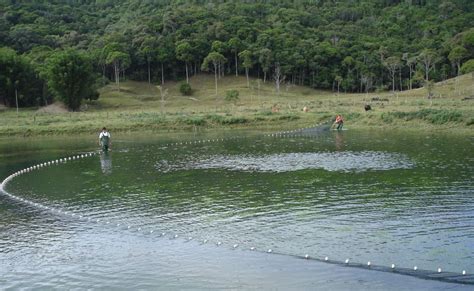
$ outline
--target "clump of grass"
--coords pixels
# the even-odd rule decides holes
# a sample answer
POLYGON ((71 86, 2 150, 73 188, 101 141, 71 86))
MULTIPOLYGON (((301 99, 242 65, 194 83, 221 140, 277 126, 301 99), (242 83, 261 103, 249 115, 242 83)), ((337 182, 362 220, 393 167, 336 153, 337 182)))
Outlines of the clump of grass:
POLYGON ((301 119, 299 118, 301 117, 293 114, 285 114, 283 115, 278 116, 275 118, 272 119, 275 120, 285 120, 289 121, 301 119))
POLYGON ((222 120, 221 124, 224 125, 241 124, 243 124, 249 122, 249 120, 247 118, 243 117, 229 117, 222 120))
POLYGON ((178 123, 186 124, 187 125, 202 126, 206 124, 207 123, 205 118, 204 117, 196 116, 187 116, 183 117, 180 117, 177 119, 178 123))
POLYGON ((388 113, 382 113, 381 116, 382 121, 389 124, 393 122, 394 118, 394 116, 392 114, 388 113))
POLYGON ((450 122, 462 122, 463 116, 461 112, 454 110, 432 109, 422 109, 422 110, 410 112, 401 112, 397 111, 393 112, 389 112, 385 114, 382 114, 382 119, 386 121, 394 118, 401 119, 408 121, 419 119, 435 124, 439 125, 444 124, 450 122))
POLYGON ((257 115, 269 116, 274 114, 273 113, 271 110, 270 110, 264 110, 257 113, 257 115))
POLYGON ((352 112, 350 113, 349 113, 345 116, 347 120, 348 119, 357 119, 361 117, 361 113, 356 112, 352 112))
POLYGON ((222 121, 226 118, 221 115, 215 114, 207 114, 205 117, 206 119, 212 123, 217 124, 222 124, 222 121))

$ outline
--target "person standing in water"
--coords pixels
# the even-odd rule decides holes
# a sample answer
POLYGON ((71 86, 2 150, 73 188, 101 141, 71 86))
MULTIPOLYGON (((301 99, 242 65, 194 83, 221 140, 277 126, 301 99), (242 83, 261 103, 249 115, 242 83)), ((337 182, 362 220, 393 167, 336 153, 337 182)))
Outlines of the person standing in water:
POLYGON ((109 150, 111 143, 111 136, 110 134, 104 126, 103 128, 99 135, 99 144, 104 152, 106 152, 109 150))
POLYGON ((334 124, 338 124, 337 125, 336 129, 338 130, 342 130, 344 121, 342 115, 338 114, 336 117, 335 122, 334 124))

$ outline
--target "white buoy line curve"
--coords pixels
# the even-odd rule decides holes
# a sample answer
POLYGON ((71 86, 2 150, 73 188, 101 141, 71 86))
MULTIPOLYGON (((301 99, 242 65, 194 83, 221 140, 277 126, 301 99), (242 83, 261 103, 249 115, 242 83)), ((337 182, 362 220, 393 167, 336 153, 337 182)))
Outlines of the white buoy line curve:
MULTIPOLYGON (((13 173, 4 179, 0 185, 0 192, 12 199, 29 205, 36 208, 72 218, 119 228, 147 235, 155 235, 159 237, 169 237, 169 239, 178 239, 183 236, 185 241, 196 241, 205 244, 210 241, 206 238, 193 238, 192 236, 182 235, 169 230, 159 230, 125 224, 118 222, 114 222, 108 219, 100 218, 95 219, 82 215, 52 207, 17 196, 9 193, 5 190, 5 186, 14 178, 24 174, 30 173, 45 167, 62 164, 89 157, 95 156, 98 152, 88 152, 82 154, 61 158, 46 162, 36 164, 13 173)), ((468 274, 465 269, 458 273, 443 271, 441 267, 434 271, 420 269, 416 266, 409 268, 398 267, 393 263, 389 266, 375 265, 370 262, 364 263, 351 262, 353 260, 347 257, 344 261, 338 260, 330 260, 328 256, 315 255, 305 254, 300 256, 286 253, 281 253, 270 248, 266 249, 257 249, 255 246, 226 243, 217 240, 214 244, 218 247, 223 245, 227 245, 232 249, 236 249, 254 251, 270 254, 281 255, 339 265, 349 267, 363 268, 378 271, 390 272, 427 279, 456 283, 474 285, 474 274, 468 274)), ((277 137, 300 136, 306 132, 310 132, 319 126, 326 124, 327 122, 316 124, 316 127, 309 127, 286 131, 284 131, 263 135, 267 137, 277 137)), ((225 141, 237 139, 241 137, 229 137, 231 138, 207 139, 183 142, 168 143, 164 146, 191 145, 225 141)))

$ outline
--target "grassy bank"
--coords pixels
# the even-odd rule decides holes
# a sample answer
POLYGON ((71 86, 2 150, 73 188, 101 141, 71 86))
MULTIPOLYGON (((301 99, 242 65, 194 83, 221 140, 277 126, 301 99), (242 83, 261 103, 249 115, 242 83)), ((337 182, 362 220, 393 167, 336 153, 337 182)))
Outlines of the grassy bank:
POLYGON ((102 88, 99 100, 85 104, 80 112, 64 112, 64 110, 24 109, 17 114, 16 110, 6 109, 0 110, 0 135, 16 136, 55 135, 78 133, 95 133, 103 126, 107 126, 114 132, 123 132, 173 130, 184 130, 196 128, 246 127, 274 130, 296 128, 327 120, 337 113, 345 115, 347 127, 354 128, 381 127, 386 128, 405 128, 429 130, 448 130, 452 128, 459 128, 461 132, 472 133, 474 126, 474 100, 465 98, 474 97, 474 80, 472 75, 466 75, 437 84, 434 90, 435 98, 428 100, 425 88, 395 93, 347 94, 316 90, 300 86, 282 86, 280 94, 276 94, 272 83, 251 80, 249 88, 245 77, 224 77, 219 82, 218 96, 215 96, 213 76, 201 75, 191 78, 192 96, 182 96, 179 92, 179 83, 169 82, 165 85, 166 97, 162 103, 160 92, 156 86, 146 83, 129 81, 122 84, 119 92, 112 83, 102 88), (239 100, 235 102, 225 101, 225 92, 232 89, 239 91, 239 100), (371 105, 372 110, 367 112, 363 109, 366 104, 371 105), (308 108, 309 112, 302 112, 304 107, 308 108))

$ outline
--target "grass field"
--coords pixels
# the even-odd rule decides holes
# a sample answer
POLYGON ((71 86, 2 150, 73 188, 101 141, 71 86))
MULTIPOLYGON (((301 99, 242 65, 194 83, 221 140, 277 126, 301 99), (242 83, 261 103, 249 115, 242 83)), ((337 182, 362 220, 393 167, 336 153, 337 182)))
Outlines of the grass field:
POLYGON ((427 91, 423 88, 395 93, 389 92, 362 94, 349 94, 317 90, 301 86, 281 86, 280 95, 276 93, 272 82, 265 83, 252 79, 248 88, 245 77, 227 76, 219 80, 217 97, 215 92, 213 75, 200 75, 192 77, 190 83, 194 93, 190 96, 181 96, 178 82, 167 82, 163 89, 167 98, 162 103, 160 91, 155 85, 143 82, 127 81, 122 83, 120 93, 113 83, 100 89, 100 100, 85 103, 80 112, 65 112, 64 110, 24 109, 17 114, 15 109, 0 109, 0 135, 44 135, 82 133, 96 133, 101 127, 106 126, 114 132, 131 132, 146 130, 184 130, 193 128, 240 127, 248 127, 272 130, 296 128, 311 125, 331 118, 337 113, 342 113, 349 128, 379 127, 386 128, 404 128, 430 130, 448 130, 452 128, 459 128, 461 133, 472 133, 474 126, 474 78, 472 74, 468 74, 436 84, 434 90, 435 99, 426 99, 427 91), (235 102, 225 101, 226 90, 239 90, 239 100, 235 102), (369 103, 373 110, 366 112, 363 107, 369 103), (309 112, 303 112, 304 107, 308 108, 309 112))

